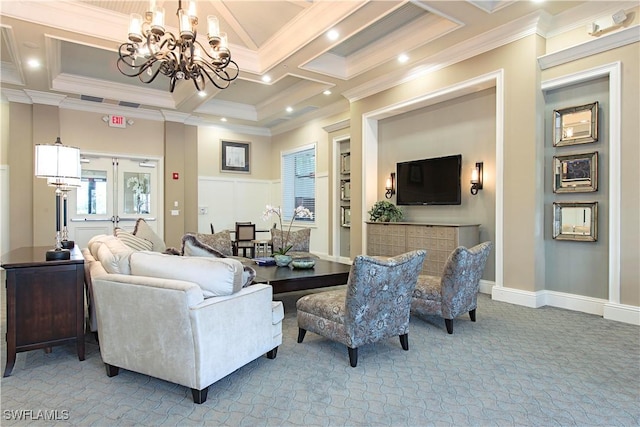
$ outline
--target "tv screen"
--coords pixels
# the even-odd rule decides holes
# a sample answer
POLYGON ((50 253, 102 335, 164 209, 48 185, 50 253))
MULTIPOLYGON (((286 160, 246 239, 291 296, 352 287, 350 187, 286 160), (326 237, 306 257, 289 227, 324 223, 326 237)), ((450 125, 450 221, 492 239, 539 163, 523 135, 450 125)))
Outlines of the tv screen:
POLYGON ((396 192, 398 205, 461 205, 461 174, 462 154, 449 156, 410 161, 397 163, 397 187, 396 192))

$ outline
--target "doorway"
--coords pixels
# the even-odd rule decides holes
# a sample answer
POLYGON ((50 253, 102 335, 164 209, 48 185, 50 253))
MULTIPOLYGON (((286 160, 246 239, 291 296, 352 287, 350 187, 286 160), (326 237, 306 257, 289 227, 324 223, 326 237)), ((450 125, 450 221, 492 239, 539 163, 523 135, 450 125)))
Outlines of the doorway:
POLYGON ((81 164, 82 170, 80 187, 69 192, 67 201, 69 238, 81 247, 86 247, 88 242, 93 236, 101 234, 113 234, 115 228, 121 228, 132 232, 138 218, 144 218, 157 234, 162 236, 161 215, 162 198, 161 165, 159 159, 139 159, 135 158, 93 155, 82 155, 81 164))

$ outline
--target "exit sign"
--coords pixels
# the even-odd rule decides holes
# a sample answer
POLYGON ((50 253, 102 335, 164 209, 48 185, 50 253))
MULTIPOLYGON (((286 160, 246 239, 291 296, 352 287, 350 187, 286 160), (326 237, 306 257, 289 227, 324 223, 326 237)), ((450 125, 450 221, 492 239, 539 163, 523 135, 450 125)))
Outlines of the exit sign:
POLYGON ((114 115, 109 115, 109 126, 111 127, 126 128, 126 120, 124 116, 114 115))

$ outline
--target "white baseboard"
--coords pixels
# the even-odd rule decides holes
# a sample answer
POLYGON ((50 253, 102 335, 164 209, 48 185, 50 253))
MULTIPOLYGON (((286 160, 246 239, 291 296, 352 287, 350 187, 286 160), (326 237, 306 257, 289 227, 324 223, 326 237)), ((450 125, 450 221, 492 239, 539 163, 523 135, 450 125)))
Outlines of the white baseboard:
POLYGON ((636 325, 640 325, 640 308, 638 307, 620 304, 606 303, 603 308, 604 318, 617 321, 631 324, 636 325))
POLYGON ((527 291, 511 288, 493 286, 490 291, 491 297, 495 300, 533 308, 538 308, 544 306, 549 306, 598 315, 606 319, 632 324, 640 326, 640 307, 611 303, 607 300, 566 293, 545 290, 534 292, 527 291))

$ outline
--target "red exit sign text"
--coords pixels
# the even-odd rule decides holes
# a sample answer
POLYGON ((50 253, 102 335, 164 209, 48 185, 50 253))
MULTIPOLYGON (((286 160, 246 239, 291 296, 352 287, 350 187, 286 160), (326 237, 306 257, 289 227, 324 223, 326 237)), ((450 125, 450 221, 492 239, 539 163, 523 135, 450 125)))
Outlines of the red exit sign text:
POLYGON ((109 115, 109 126, 111 127, 126 128, 126 120, 124 116, 114 115, 109 115))

